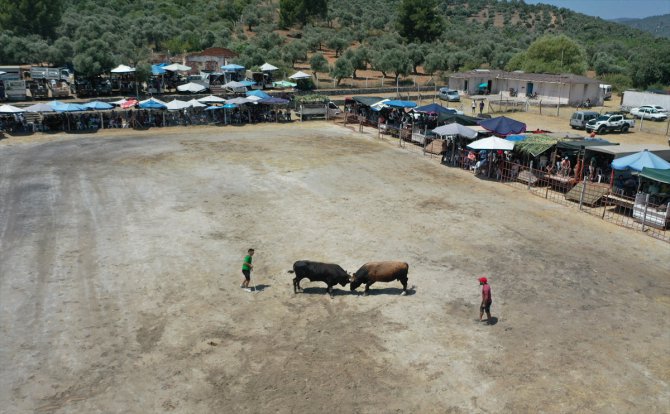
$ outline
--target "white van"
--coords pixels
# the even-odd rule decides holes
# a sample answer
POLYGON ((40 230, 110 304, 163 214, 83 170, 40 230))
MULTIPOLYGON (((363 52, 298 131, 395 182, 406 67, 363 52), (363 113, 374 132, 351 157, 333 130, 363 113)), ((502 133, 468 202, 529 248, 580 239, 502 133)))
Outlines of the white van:
POLYGON ((599 87, 603 95, 603 99, 606 100, 607 100, 611 99, 612 93, 612 86, 607 84, 600 84, 599 87))

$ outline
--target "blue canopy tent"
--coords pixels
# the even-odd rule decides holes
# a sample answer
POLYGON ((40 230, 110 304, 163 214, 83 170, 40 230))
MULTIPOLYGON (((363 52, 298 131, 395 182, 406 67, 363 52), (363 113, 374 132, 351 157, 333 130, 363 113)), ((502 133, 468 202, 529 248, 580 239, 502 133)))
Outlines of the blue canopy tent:
POLYGON ((412 109, 416 112, 427 113, 438 113, 436 114, 445 113, 450 113, 455 114, 456 112, 455 110, 447 108, 435 103, 430 104, 419 107, 412 109))
POLYGON ((245 67, 240 65, 234 64, 228 64, 220 67, 224 71, 229 71, 227 72, 234 71, 238 71, 243 70, 246 68, 245 67))
POLYGON ((168 65, 165 63, 161 63, 159 64, 155 64, 151 65, 152 75, 162 75, 166 73, 166 70, 162 68, 168 65))
POLYGON ((484 120, 478 122, 483 128, 499 136, 506 136, 514 134, 519 134, 526 131, 526 124, 503 116, 500 117, 484 120))
POLYGON ((630 169, 638 172, 643 170, 643 168, 670 169, 670 162, 666 161, 655 154, 646 150, 617 159, 611 162, 611 167, 616 170, 623 170, 630 169))
POLYGON ((248 96, 254 96, 258 97, 262 99, 267 99, 272 97, 268 94, 260 90, 253 90, 251 91, 247 91, 246 94, 248 96))
POLYGON ((66 112, 85 111, 88 109, 84 106, 79 104, 71 103, 63 103, 59 101, 53 101, 48 104, 56 111, 59 112, 66 112))
POLYGON ((83 104, 84 108, 95 110, 105 110, 112 109, 114 106, 108 103, 100 101, 94 101, 83 104))
POLYGON ((418 105, 415 103, 410 101, 394 100, 390 100, 385 102, 384 101, 384 105, 397 108, 414 108, 418 105))
POLYGON ((154 98, 151 98, 146 100, 139 103, 139 107, 142 109, 166 109, 167 107, 165 103, 154 98))

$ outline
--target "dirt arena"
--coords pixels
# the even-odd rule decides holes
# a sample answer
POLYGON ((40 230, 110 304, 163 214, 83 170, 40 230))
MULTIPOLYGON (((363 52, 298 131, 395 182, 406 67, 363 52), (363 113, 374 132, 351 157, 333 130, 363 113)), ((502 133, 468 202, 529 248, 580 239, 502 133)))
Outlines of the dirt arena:
POLYGON ((481 181, 466 171, 448 168, 364 134, 323 122, 279 126, 213 127, 8 140, 0 143, 0 405, 2 413, 207 413, 573 413, 667 413, 670 402, 670 249, 668 244, 494 182, 481 181), (373 286, 373 294, 364 298, 338 286, 333 300, 325 294, 324 284, 303 282, 305 293, 294 295, 287 270, 299 259, 335 262, 350 271, 373 259, 408 261, 410 296, 400 296, 400 283, 373 286), (491 278, 494 325, 478 322, 481 274, 491 278), (241 261, 248 247, 256 247, 252 280, 260 292, 251 294, 239 289, 241 261))

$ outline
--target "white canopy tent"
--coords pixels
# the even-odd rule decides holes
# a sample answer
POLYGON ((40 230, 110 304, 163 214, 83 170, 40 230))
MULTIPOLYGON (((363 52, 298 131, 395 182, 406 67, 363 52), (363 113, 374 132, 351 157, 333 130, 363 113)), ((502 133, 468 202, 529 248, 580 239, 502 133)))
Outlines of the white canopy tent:
POLYGON ((25 110, 11 105, 5 104, 4 105, 0 105, 0 113, 8 113, 10 114, 21 113, 25 112, 25 110))
POLYGON ((174 100, 167 103, 166 105, 168 110, 180 110, 191 107, 191 106, 188 102, 175 99, 174 100))
POLYGON ((163 66, 162 69, 169 71, 175 72, 176 71, 187 71, 191 70, 191 67, 177 63, 176 63, 171 64, 166 66, 163 66))
POLYGON ((185 84, 177 86, 177 90, 181 92, 185 92, 196 93, 204 91, 206 88, 205 86, 198 83, 190 82, 185 84))
POLYGON ((496 137, 488 137, 472 142, 465 147, 475 150, 497 150, 510 151, 514 149, 515 142, 500 138, 496 137))
POLYGON ((274 71, 278 70, 278 68, 266 62, 260 68, 261 71, 267 72, 274 71))
POLYGON ((311 78, 311 75, 305 73, 301 71, 299 71, 289 77, 289 79, 299 80, 300 79, 306 79, 311 78))
POLYGON ((468 138, 473 139, 477 137, 478 135, 477 131, 465 126, 461 125, 457 123, 453 123, 441 126, 440 126, 432 130, 432 132, 438 135, 443 136, 452 136, 459 135, 468 138))
POLYGON ((196 108, 201 107, 207 107, 207 105, 200 102, 196 99, 192 99, 186 102, 190 105, 190 107, 196 108))
POLYGON ((205 97, 197 99, 198 102, 205 103, 224 103, 227 101, 223 98, 222 98, 212 95, 210 95, 205 97))
POLYGON ((132 73, 136 71, 136 69, 128 66, 126 65, 120 65, 110 71, 112 73, 116 73, 120 74, 125 73, 132 73))

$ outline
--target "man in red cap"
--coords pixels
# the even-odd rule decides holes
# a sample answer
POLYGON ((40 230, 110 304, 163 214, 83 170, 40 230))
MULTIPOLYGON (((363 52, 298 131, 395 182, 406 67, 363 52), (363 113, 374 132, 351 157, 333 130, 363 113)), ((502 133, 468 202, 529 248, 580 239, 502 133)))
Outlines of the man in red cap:
POLYGON ((490 309, 492 302, 490 285, 487 282, 487 277, 481 277, 478 279, 482 288, 482 301, 480 307, 480 320, 481 322, 484 312, 486 312, 487 318, 486 322, 490 322, 492 320, 491 318, 490 309))

